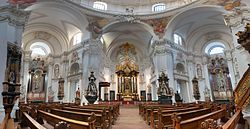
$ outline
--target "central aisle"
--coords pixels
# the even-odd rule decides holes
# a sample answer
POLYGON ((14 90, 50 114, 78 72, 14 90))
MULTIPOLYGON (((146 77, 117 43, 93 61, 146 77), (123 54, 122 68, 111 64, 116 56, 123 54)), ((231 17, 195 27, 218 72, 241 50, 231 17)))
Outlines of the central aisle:
POLYGON ((144 120, 143 122, 143 120, 139 115, 139 110, 138 106, 128 106, 130 107, 121 106, 120 111, 120 117, 119 115, 118 120, 114 123, 116 124, 112 126, 112 129, 149 129, 151 128, 147 125, 146 124, 144 120))

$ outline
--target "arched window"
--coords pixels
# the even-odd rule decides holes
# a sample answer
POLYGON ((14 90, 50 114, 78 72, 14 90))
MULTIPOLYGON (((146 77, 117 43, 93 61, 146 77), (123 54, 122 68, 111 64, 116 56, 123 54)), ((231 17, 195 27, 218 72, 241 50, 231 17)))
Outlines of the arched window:
POLYGON ((214 43, 210 43, 209 46, 208 44, 205 50, 205 52, 209 55, 220 54, 224 52, 225 47, 223 43, 217 42, 212 42, 214 43))
POLYGON ((40 56, 46 56, 51 53, 51 51, 49 47, 46 43, 40 42, 37 42, 33 43, 30 47, 30 49, 32 52, 31 56, 33 57, 40 56))
POLYGON ((220 46, 216 46, 212 48, 209 50, 209 53, 210 55, 215 54, 223 53, 224 49, 224 47, 220 46))
POLYGON ((77 33, 73 38, 73 45, 79 44, 82 40, 82 33, 77 33))
POLYGON ((101 10, 107 10, 107 4, 105 2, 97 1, 95 3, 94 1, 93 8, 101 10))
POLYGON ((182 45, 182 37, 177 34, 174 34, 174 43, 181 45, 182 45))
POLYGON ((156 3, 158 4, 154 4, 152 7, 152 11, 154 12, 158 12, 163 11, 166 9, 166 4, 162 3, 156 3))

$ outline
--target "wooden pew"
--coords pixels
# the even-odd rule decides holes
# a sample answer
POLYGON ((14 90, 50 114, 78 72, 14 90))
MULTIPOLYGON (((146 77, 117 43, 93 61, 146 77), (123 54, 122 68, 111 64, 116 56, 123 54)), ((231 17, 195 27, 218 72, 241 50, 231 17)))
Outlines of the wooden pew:
POLYGON ((40 110, 38 110, 38 117, 40 117, 47 121, 48 121, 53 125, 51 126, 55 126, 58 123, 62 121, 67 122, 69 124, 70 124, 71 129, 95 129, 95 125, 94 124, 96 120, 94 113, 89 118, 87 122, 84 122, 76 120, 66 118, 56 115, 40 110))
MULTIPOLYGON (((177 113, 185 112, 195 110, 201 109, 198 107, 191 107, 189 108, 184 108, 170 109, 171 110, 167 109, 163 108, 163 109, 161 108, 160 110, 161 114, 170 114, 178 112, 177 113)), ((150 124, 151 128, 156 128, 154 127, 158 122, 158 114, 159 110, 155 110, 151 112, 150 117, 150 124)))
MULTIPOLYGON (((225 116, 226 115, 226 111, 225 109, 221 109, 204 115, 199 116, 189 119, 182 121, 180 120, 183 119, 177 116, 179 115, 174 115, 172 116, 173 120, 173 125, 174 129, 201 129, 201 123, 207 119, 212 119, 216 120, 221 118, 225 116)), ((161 129, 163 128, 158 128, 161 129)))
POLYGON ((35 120, 30 116, 29 117, 28 113, 20 111, 22 112, 21 125, 22 127, 24 125, 31 128, 32 129, 47 129, 41 125, 35 120))
POLYGON ((121 114, 119 112, 120 108, 120 104, 118 103, 109 103, 111 104, 107 103, 108 104, 103 103, 102 104, 98 104, 86 105, 78 106, 81 107, 104 107, 109 108, 110 107, 113 112, 118 115, 121 114))
MULTIPOLYGON (((170 105, 147 105, 145 106, 144 106, 142 110, 142 114, 141 114, 144 120, 146 120, 147 114, 146 114, 148 110, 149 110, 153 108, 173 108, 176 106, 170 105)), ((149 113, 148 116, 150 115, 149 113)))
POLYGON ((101 107, 99 106, 109 107, 113 108, 114 112, 116 112, 117 115, 121 114, 120 113, 120 103, 101 103, 103 104, 99 104, 95 105, 98 106, 101 107))
MULTIPOLYGON (((146 113, 144 115, 144 119, 148 125, 151 121, 150 120, 151 116, 151 112, 156 112, 157 116, 158 114, 158 109, 160 108, 156 107, 153 107, 146 109, 146 113)), ((162 110, 172 110, 177 109, 177 107, 163 107, 162 110)))
MULTIPOLYGON (((161 129, 168 127, 173 127, 173 123, 172 118, 173 116, 180 117, 181 117, 181 120, 185 120, 193 118, 199 116, 207 114, 211 112, 211 109, 207 108, 203 108, 205 109, 201 109, 184 112, 171 114, 162 114, 160 109, 159 111, 158 118, 159 119, 156 128, 161 129)), ((195 127, 194 129, 196 129, 195 127)))
POLYGON ((116 121, 118 117, 119 114, 116 107, 115 109, 113 106, 100 106, 94 105, 96 106, 92 105, 86 105, 82 106, 71 106, 74 108, 89 109, 103 109, 105 107, 107 111, 108 110, 111 114, 112 119, 112 123, 113 125, 115 120, 116 121))
POLYGON ((96 115, 98 114, 103 115, 103 112, 106 117, 107 123, 108 123, 108 127, 111 127, 112 122, 114 125, 114 121, 112 120, 111 113, 108 109, 107 111, 106 108, 101 109, 103 110, 97 109, 88 109, 78 108, 66 107, 62 107, 63 110, 67 110, 72 111, 86 113, 92 113, 92 112, 96 114, 96 115))
POLYGON ((235 128, 238 123, 241 116, 242 115, 241 110, 239 110, 222 126, 222 129, 235 129, 235 128))
MULTIPOLYGON (((88 121, 88 118, 93 114, 91 113, 86 113, 73 111, 65 110, 56 109, 52 109, 51 108, 50 113, 63 117, 75 120, 84 121, 88 121)), ((105 129, 109 128, 107 127, 106 118, 105 112, 102 112, 102 114, 95 114, 96 118, 95 127, 105 129)))

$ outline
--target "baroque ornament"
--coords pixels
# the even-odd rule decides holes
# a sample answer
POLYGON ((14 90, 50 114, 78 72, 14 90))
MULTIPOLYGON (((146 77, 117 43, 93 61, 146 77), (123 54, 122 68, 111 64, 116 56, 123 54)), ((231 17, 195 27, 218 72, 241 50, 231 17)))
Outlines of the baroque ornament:
POLYGON ((160 39, 162 39, 165 33, 165 29, 167 25, 171 18, 171 16, 167 17, 161 18, 156 19, 144 20, 143 21, 153 27, 155 34, 159 36, 160 39))

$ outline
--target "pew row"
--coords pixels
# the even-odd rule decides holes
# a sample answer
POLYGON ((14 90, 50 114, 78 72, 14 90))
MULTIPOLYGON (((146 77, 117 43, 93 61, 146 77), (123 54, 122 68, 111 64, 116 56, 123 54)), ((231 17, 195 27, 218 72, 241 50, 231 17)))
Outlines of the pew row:
MULTIPOLYGON (((161 114, 170 114, 175 113, 179 112, 178 113, 190 111, 194 110, 198 110, 201 108, 197 107, 189 107, 191 108, 186 108, 172 109, 167 109, 167 110, 163 108, 163 109, 161 108, 160 110, 161 114)), ((158 118, 159 120, 158 116, 159 110, 153 110, 155 111, 151 111, 150 118, 150 123, 149 121, 151 128, 156 128, 154 127, 158 122, 158 118)))
MULTIPOLYGON (((172 116, 173 124, 174 129, 201 129, 201 123, 206 120, 208 119, 212 119, 217 120, 224 117, 226 115, 226 111, 225 109, 222 109, 215 111, 207 114, 196 117, 189 119, 181 121, 183 119, 180 117, 177 116, 179 115, 174 115, 172 116)), ((163 128, 158 128, 161 129, 163 128)))
POLYGON ((78 108, 66 107, 62 107, 62 110, 66 110, 85 113, 90 113, 94 112, 97 116, 97 114, 106 115, 106 119, 109 127, 112 125, 110 124, 114 124, 114 118, 113 120, 111 112, 110 110, 106 110, 106 108, 100 109, 90 109, 78 108))
MULTIPOLYGON (((65 110, 55 109, 51 109, 50 112, 51 113, 55 115, 56 115, 67 118, 75 120, 84 121, 88 121, 88 118, 91 117, 92 113, 88 113, 78 112, 65 110)), ((106 117, 105 112, 102 112, 102 114, 95 114, 96 119, 95 126, 96 128, 107 129, 108 127, 106 121, 106 117)))
POLYGON ((89 117, 87 122, 80 121, 67 118, 66 118, 56 115, 40 110, 38 110, 37 113, 38 113, 38 117, 43 119, 44 120, 45 120, 51 124, 55 127, 55 125, 62 121, 66 122, 70 125, 71 129, 95 129, 95 125, 94 125, 96 120, 94 112, 90 117, 89 117))
POLYGON ((29 117, 28 113, 20 111, 22 112, 22 116, 21 121, 22 119, 21 124, 21 126, 30 127, 32 129, 47 129, 41 125, 34 119, 30 116, 29 117))
MULTIPOLYGON (((157 126, 155 128, 161 129, 166 128, 172 128, 174 122, 172 121, 172 117, 174 116, 180 118, 182 119, 180 120, 186 120, 196 117, 207 114, 211 112, 211 109, 209 108, 203 108, 205 109, 201 109, 189 111, 179 113, 167 114, 162 114, 160 109, 159 112, 158 117, 159 121, 158 119, 158 124, 154 124, 157 126)), ((195 127, 194 129, 196 129, 195 127)))

